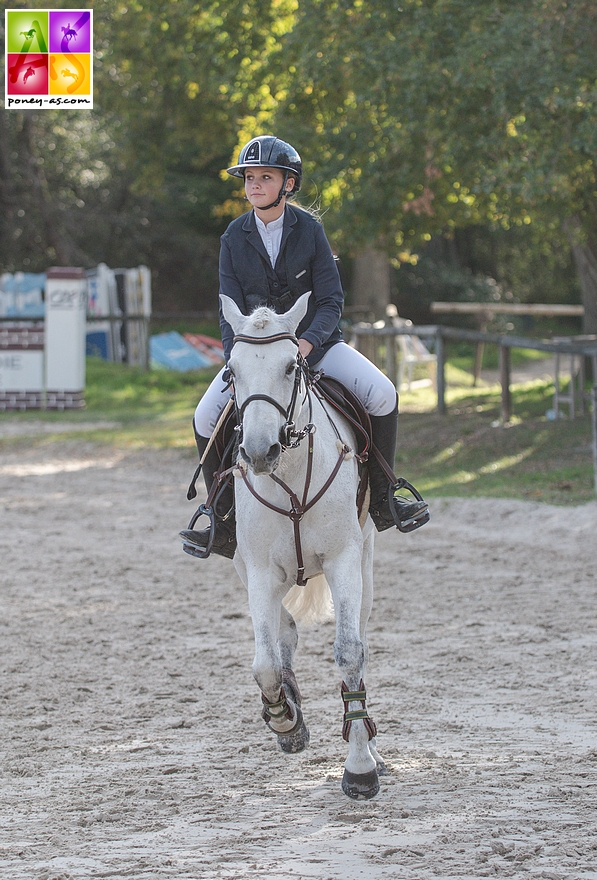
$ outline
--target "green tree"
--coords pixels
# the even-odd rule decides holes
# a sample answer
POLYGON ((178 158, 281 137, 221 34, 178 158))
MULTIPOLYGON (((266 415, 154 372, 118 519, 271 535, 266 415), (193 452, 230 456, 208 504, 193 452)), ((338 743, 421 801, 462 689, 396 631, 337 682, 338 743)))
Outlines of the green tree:
POLYGON ((320 195, 334 239, 345 246, 378 248, 405 257, 431 235, 471 224, 488 223, 505 228, 533 223, 548 230, 558 218, 562 232, 570 238, 580 272, 587 330, 597 330, 597 209, 595 156, 597 145, 595 53, 597 46, 597 10, 589 0, 531 0, 523 5, 515 0, 405 0, 398 5, 379 0, 303 0, 286 51, 290 72, 287 98, 279 103, 276 114, 277 126, 286 126, 309 147, 326 182, 320 195))
POLYGON ((0 258, 4 269, 44 269, 51 262, 92 265, 102 259, 114 266, 147 262, 153 270, 157 307, 215 308, 217 301, 217 243, 226 223, 226 204, 234 192, 234 183, 221 177, 221 171, 228 163, 238 136, 239 120, 252 112, 255 97, 248 87, 254 73, 280 45, 274 34, 285 28, 287 0, 205 0, 175 0, 168 4, 145 0, 123 3, 112 0, 94 2, 94 111, 84 112, 46 111, 4 112, 0 124, 0 223, 0 258))

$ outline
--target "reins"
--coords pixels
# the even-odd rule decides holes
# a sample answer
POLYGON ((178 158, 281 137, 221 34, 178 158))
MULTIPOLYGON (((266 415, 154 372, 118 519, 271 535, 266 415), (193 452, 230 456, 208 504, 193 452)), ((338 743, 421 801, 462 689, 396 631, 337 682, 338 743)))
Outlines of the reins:
POLYGON ((308 462, 302 503, 291 488, 273 473, 268 476, 287 493, 290 499, 291 507, 289 511, 270 502, 259 494, 248 480, 245 467, 239 464, 234 472, 239 473, 250 492, 260 503, 272 510, 291 519, 293 526, 298 567, 296 581, 297 585, 304 586, 307 582, 304 576, 305 569, 300 532, 300 523, 305 513, 313 507, 323 496, 332 484, 342 464, 351 451, 347 445, 343 445, 338 459, 328 479, 316 495, 307 502, 306 500, 310 486, 313 452, 313 432, 309 433, 308 462))
MULTIPOLYGON (((338 458, 333 469, 325 483, 312 498, 308 500, 313 468, 313 442, 316 428, 312 421, 313 410, 310 381, 306 364, 299 354, 290 403, 286 409, 277 401, 267 395, 257 394, 247 397, 237 409, 238 424, 236 430, 242 435, 242 419, 247 406, 251 401, 260 400, 270 403, 287 419, 280 432, 282 449, 297 448, 305 437, 309 438, 305 481, 301 501, 295 492, 274 473, 269 474, 270 478, 285 491, 290 500, 290 511, 270 502, 259 494, 248 479, 246 465, 239 462, 232 470, 234 474, 240 476, 251 494, 262 504, 273 511, 292 520, 298 565, 296 582, 300 587, 306 584, 305 569, 300 530, 300 522, 305 514, 320 500, 331 486, 339 471, 342 464, 351 451, 345 443, 341 444, 338 458), (298 431, 291 417, 295 409, 302 378, 305 382, 305 399, 309 406, 309 422, 298 431)), ((266 337, 235 336, 233 341, 259 345, 288 339, 298 346, 297 338, 288 332, 266 337)))

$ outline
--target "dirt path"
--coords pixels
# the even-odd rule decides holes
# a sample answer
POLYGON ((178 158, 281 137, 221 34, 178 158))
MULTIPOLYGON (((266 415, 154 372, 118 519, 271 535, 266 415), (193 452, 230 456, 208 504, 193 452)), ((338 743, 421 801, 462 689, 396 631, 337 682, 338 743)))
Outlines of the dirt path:
POLYGON ((391 767, 377 800, 351 803, 339 790, 345 747, 341 737, 339 681, 332 659, 333 626, 328 624, 303 632, 296 665, 313 746, 300 756, 282 756, 259 718, 259 696, 251 675, 252 633, 245 597, 230 561, 215 558, 200 562, 182 554, 175 534, 192 512, 183 495, 193 464, 189 453, 114 453, 64 438, 62 444, 0 453, 1 740, 0 877, 10 880, 225 878, 389 878, 401 880, 454 877, 597 878, 597 631, 596 614, 597 504, 565 510, 522 502, 453 500, 433 503, 431 524, 412 536, 384 533, 377 539, 377 596, 371 626, 370 709, 380 728, 379 747, 391 767))

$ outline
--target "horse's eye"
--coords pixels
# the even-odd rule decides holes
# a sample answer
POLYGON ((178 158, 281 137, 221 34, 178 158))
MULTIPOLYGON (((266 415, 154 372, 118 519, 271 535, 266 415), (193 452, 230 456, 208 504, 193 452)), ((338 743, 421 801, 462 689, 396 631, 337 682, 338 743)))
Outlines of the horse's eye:
POLYGON ((291 375, 294 371, 296 367, 296 363, 293 361, 286 369, 286 375, 291 375))

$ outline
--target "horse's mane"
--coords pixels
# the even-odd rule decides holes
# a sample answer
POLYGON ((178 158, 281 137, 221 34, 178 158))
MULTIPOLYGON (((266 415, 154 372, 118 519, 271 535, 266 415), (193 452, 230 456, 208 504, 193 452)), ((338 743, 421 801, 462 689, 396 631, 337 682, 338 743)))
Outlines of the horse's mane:
POLYGON ((262 305, 253 311, 250 316, 250 322, 255 329, 264 329, 267 324, 271 322, 272 318, 275 314, 268 308, 262 305))

